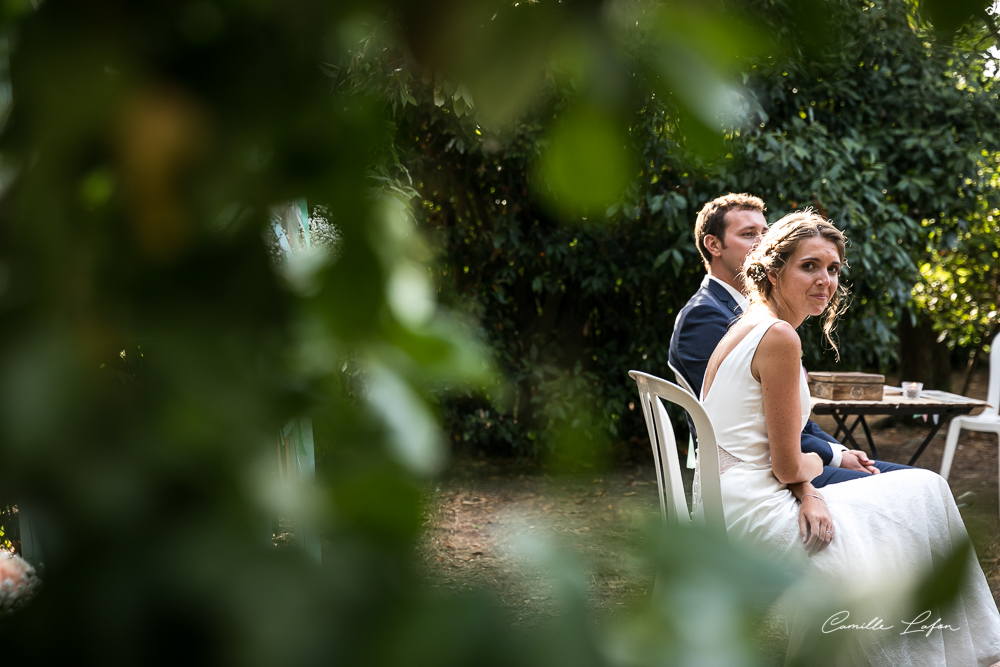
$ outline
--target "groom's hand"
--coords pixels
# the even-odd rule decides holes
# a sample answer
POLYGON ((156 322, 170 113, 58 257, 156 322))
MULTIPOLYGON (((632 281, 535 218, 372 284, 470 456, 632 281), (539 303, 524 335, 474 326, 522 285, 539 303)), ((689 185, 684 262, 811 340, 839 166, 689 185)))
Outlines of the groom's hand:
POLYGON ((878 468, 874 466, 874 462, 863 452, 859 450, 847 450, 842 452, 841 464, 840 467, 844 469, 854 470, 874 474, 878 474, 881 472, 878 468))

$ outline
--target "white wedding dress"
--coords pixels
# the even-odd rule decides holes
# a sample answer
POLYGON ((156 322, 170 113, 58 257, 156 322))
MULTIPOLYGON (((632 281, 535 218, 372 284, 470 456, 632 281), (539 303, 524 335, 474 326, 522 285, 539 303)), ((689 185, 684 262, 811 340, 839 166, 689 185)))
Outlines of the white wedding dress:
MULTIPOLYGON (((895 667, 915 665, 965 667, 991 665, 1000 659, 1000 614, 975 556, 956 604, 926 620, 929 624, 938 619, 955 629, 935 629, 925 634, 919 624, 906 626, 914 618, 904 618, 906 593, 968 537, 948 484, 938 474, 920 469, 896 471, 823 487, 822 491, 834 523, 834 537, 829 547, 810 559, 806 557, 798 525, 799 505, 790 491, 772 473, 761 385, 751 374, 751 362, 761 338, 777 319, 768 319, 755 326, 724 359, 703 402, 715 426, 720 458, 721 486, 728 537, 746 541, 771 554, 804 562, 809 575, 791 605, 801 618, 793 622, 791 650, 820 638, 836 642, 843 663, 895 667), (830 603, 829 591, 845 604, 836 610, 851 611, 850 617, 827 625, 826 630, 845 624, 865 625, 876 615, 887 630, 851 629, 822 633, 818 627, 827 617, 810 618, 802 628, 803 606, 823 607, 816 601, 830 603)), ((803 427, 811 410, 807 386, 800 382, 803 427)))

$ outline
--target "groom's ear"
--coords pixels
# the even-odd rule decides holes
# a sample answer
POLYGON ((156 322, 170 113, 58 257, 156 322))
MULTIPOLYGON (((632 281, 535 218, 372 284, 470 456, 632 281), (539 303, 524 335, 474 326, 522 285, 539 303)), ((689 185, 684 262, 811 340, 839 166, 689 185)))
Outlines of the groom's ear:
POLYGON ((712 257, 720 257, 725 246, 721 239, 717 236, 710 234, 706 234, 703 240, 704 245, 706 249, 712 257))

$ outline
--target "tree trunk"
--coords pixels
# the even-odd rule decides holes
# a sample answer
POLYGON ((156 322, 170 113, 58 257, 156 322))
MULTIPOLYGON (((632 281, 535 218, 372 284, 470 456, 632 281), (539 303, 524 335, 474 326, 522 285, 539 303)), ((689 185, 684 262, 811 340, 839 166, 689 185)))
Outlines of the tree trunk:
POLYGON ((904 312, 898 327, 899 342, 900 378, 902 382, 914 381, 923 383, 925 389, 934 389, 951 391, 951 367, 950 354, 946 343, 938 341, 938 336, 929 320, 918 316, 916 326, 912 325, 909 315, 904 312))

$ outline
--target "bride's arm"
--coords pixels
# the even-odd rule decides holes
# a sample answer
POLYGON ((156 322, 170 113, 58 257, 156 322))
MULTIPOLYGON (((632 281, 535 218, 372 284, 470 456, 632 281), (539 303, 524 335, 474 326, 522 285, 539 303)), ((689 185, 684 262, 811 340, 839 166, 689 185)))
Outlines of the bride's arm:
POLYGON ((822 472, 823 467, 821 458, 815 453, 803 454, 801 450, 801 431, 802 419, 799 388, 801 359, 801 344, 798 336, 790 324, 780 321, 771 326, 761 339, 751 364, 751 371, 762 385, 764 409, 770 448, 772 469, 776 478, 785 485, 811 481, 822 472))

